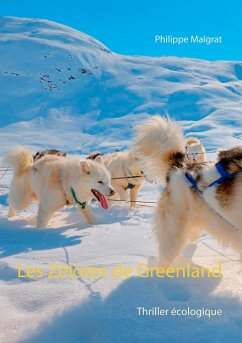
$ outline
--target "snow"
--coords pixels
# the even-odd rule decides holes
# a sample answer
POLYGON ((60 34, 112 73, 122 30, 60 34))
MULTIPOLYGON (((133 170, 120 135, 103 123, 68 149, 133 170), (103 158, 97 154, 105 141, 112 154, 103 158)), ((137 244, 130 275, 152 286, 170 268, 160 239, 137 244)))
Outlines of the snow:
MULTIPOLYGON (((156 243, 151 231, 152 207, 140 206, 130 211, 124 207, 115 206, 106 213, 94 204, 95 216, 99 224, 95 226, 88 226, 74 208, 62 210, 54 216, 48 229, 33 228, 36 209, 36 203, 12 220, 7 221, 7 198, 11 177, 11 170, 0 181, 0 343, 21 342, 111 342, 238 342, 241 338, 241 288, 241 267, 238 256, 227 247, 221 247, 209 236, 203 235, 197 243, 188 247, 184 253, 184 260, 191 261, 195 265, 212 267, 222 262, 223 278, 190 279, 144 278, 133 275, 129 278, 116 279, 111 277, 94 279, 84 278, 49 279, 46 275, 49 270, 49 263, 72 264, 76 266, 106 267, 108 272, 120 263, 134 268, 141 263, 152 263, 156 255, 156 243), (138 316, 136 307, 151 308, 157 306, 164 309, 181 309, 192 308, 221 309, 224 314, 220 317, 203 318, 166 316, 160 317, 146 317, 138 316), (45 273, 43 278, 17 278, 18 263, 24 271, 27 267, 42 267, 45 273)), ((156 58, 118 55, 93 38, 65 26, 45 20, 2 17, 0 21, 1 32, 0 79, 0 157, 2 158, 8 149, 18 144, 26 145, 36 150, 57 148, 72 154, 84 156, 93 151, 108 152, 126 148, 131 144, 133 125, 152 114, 169 115, 180 122, 187 136, 195 135, 202 141, 209 153, 207 158, 214 158, 217 148, 226 148, 241 144, 241 127, 242 63, 221 61, 211 62, 200 60, 171 57, 156 58)), ((160 186, 145 184, 140 195, 140 200, 156 201, 159 196, 160 186)), ((1 176, 5 166, 1 161, 1 176)))

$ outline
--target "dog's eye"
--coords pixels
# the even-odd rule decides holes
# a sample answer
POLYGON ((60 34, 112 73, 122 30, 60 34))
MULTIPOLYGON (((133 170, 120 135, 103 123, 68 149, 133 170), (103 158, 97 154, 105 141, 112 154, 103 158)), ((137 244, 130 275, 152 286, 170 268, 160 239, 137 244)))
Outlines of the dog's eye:
POLYGON ((139 172, 143 175, 145 173, 142 171, 139 172))
POLYGON ((103 181, 98 181, 99 184, 103 184, 103 181))

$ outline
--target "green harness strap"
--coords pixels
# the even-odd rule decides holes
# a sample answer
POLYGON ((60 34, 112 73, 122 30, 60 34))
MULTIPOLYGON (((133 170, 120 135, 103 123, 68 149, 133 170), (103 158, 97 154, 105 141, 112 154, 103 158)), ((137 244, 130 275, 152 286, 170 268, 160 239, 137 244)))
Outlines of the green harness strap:
POLYGON ((86 201, 84 202, 80 202, 77 198, 76 194, 73 188, 71 186, 71 192, 74 200, 76 204, 77 204, 83 209, 85 209, 86 205, 86 201))

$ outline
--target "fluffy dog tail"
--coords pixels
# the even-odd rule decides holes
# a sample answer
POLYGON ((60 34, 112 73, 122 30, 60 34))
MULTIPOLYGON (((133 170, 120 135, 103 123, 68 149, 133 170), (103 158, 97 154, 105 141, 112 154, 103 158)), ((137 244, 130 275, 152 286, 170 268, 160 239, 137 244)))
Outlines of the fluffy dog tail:
POLYGON ((185 140, 181 129, 176 123, 167 118, 163 118, 159 116, 155 116, 142 123, 137 125, 135 138, 133 146, 133 150, 137 157, 141 159, 144 163, 145 172, 148 176, 164 182, 166 181, 169 170, 174 167, 182 167, 185 156, 185 140))
POLYGON ((29 169, 33 164, 33 155, 31 151, 27 148, 20 146, 19 146, 9 152, 6 157, 5 160, 6 163, 13 167, 15 173, 19 176, 23 175, 23 174, 29 170, 29 169))

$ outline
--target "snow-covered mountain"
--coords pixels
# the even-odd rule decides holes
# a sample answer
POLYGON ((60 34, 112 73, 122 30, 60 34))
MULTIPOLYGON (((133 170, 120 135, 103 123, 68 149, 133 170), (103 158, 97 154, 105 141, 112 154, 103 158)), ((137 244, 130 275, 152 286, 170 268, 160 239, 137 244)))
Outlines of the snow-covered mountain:
MULTIPOLYGON (((119 147, 124 147, 129 144, 132 124, 151 114, 167 114, 178 120, 182 120, 186 132, 194 132, 209 143, 208 149, 212 150, 224 144, 224 134, 232 144, 236 144, 236 140, 241 138, 240 127, 242 123, 241 97, 242 93, 242 63, 221 61, 217 62, 210 62, 202 60, 171 57, 161 57, 157 58, 133 56, 124 56, 116 54, 95 39, 74 29, 46 20, 9 17, 1 17, 0 22, 0 81, 1 87, 0 122, 1 132, 10 134, 19 130, 27 135, 22 135, 23 143, 28 144, 34 140, 30 132, 38 130, 38 142, 44 144, 46 140, 46 132, 52 129, 49 144, 56 145, 60 136, 67 142, 67 149, 72 150, 68 143, 68 132, 79 137, 74 150, 84 145, 87 149, 91 146, 95 135, 96 144, 105 149, 114 143, 119 147), (221 133, 221 127, 224 133, 216 142, 210 138, 221 133)), ((15 136, 10 141, 16 143, 15 136)))

